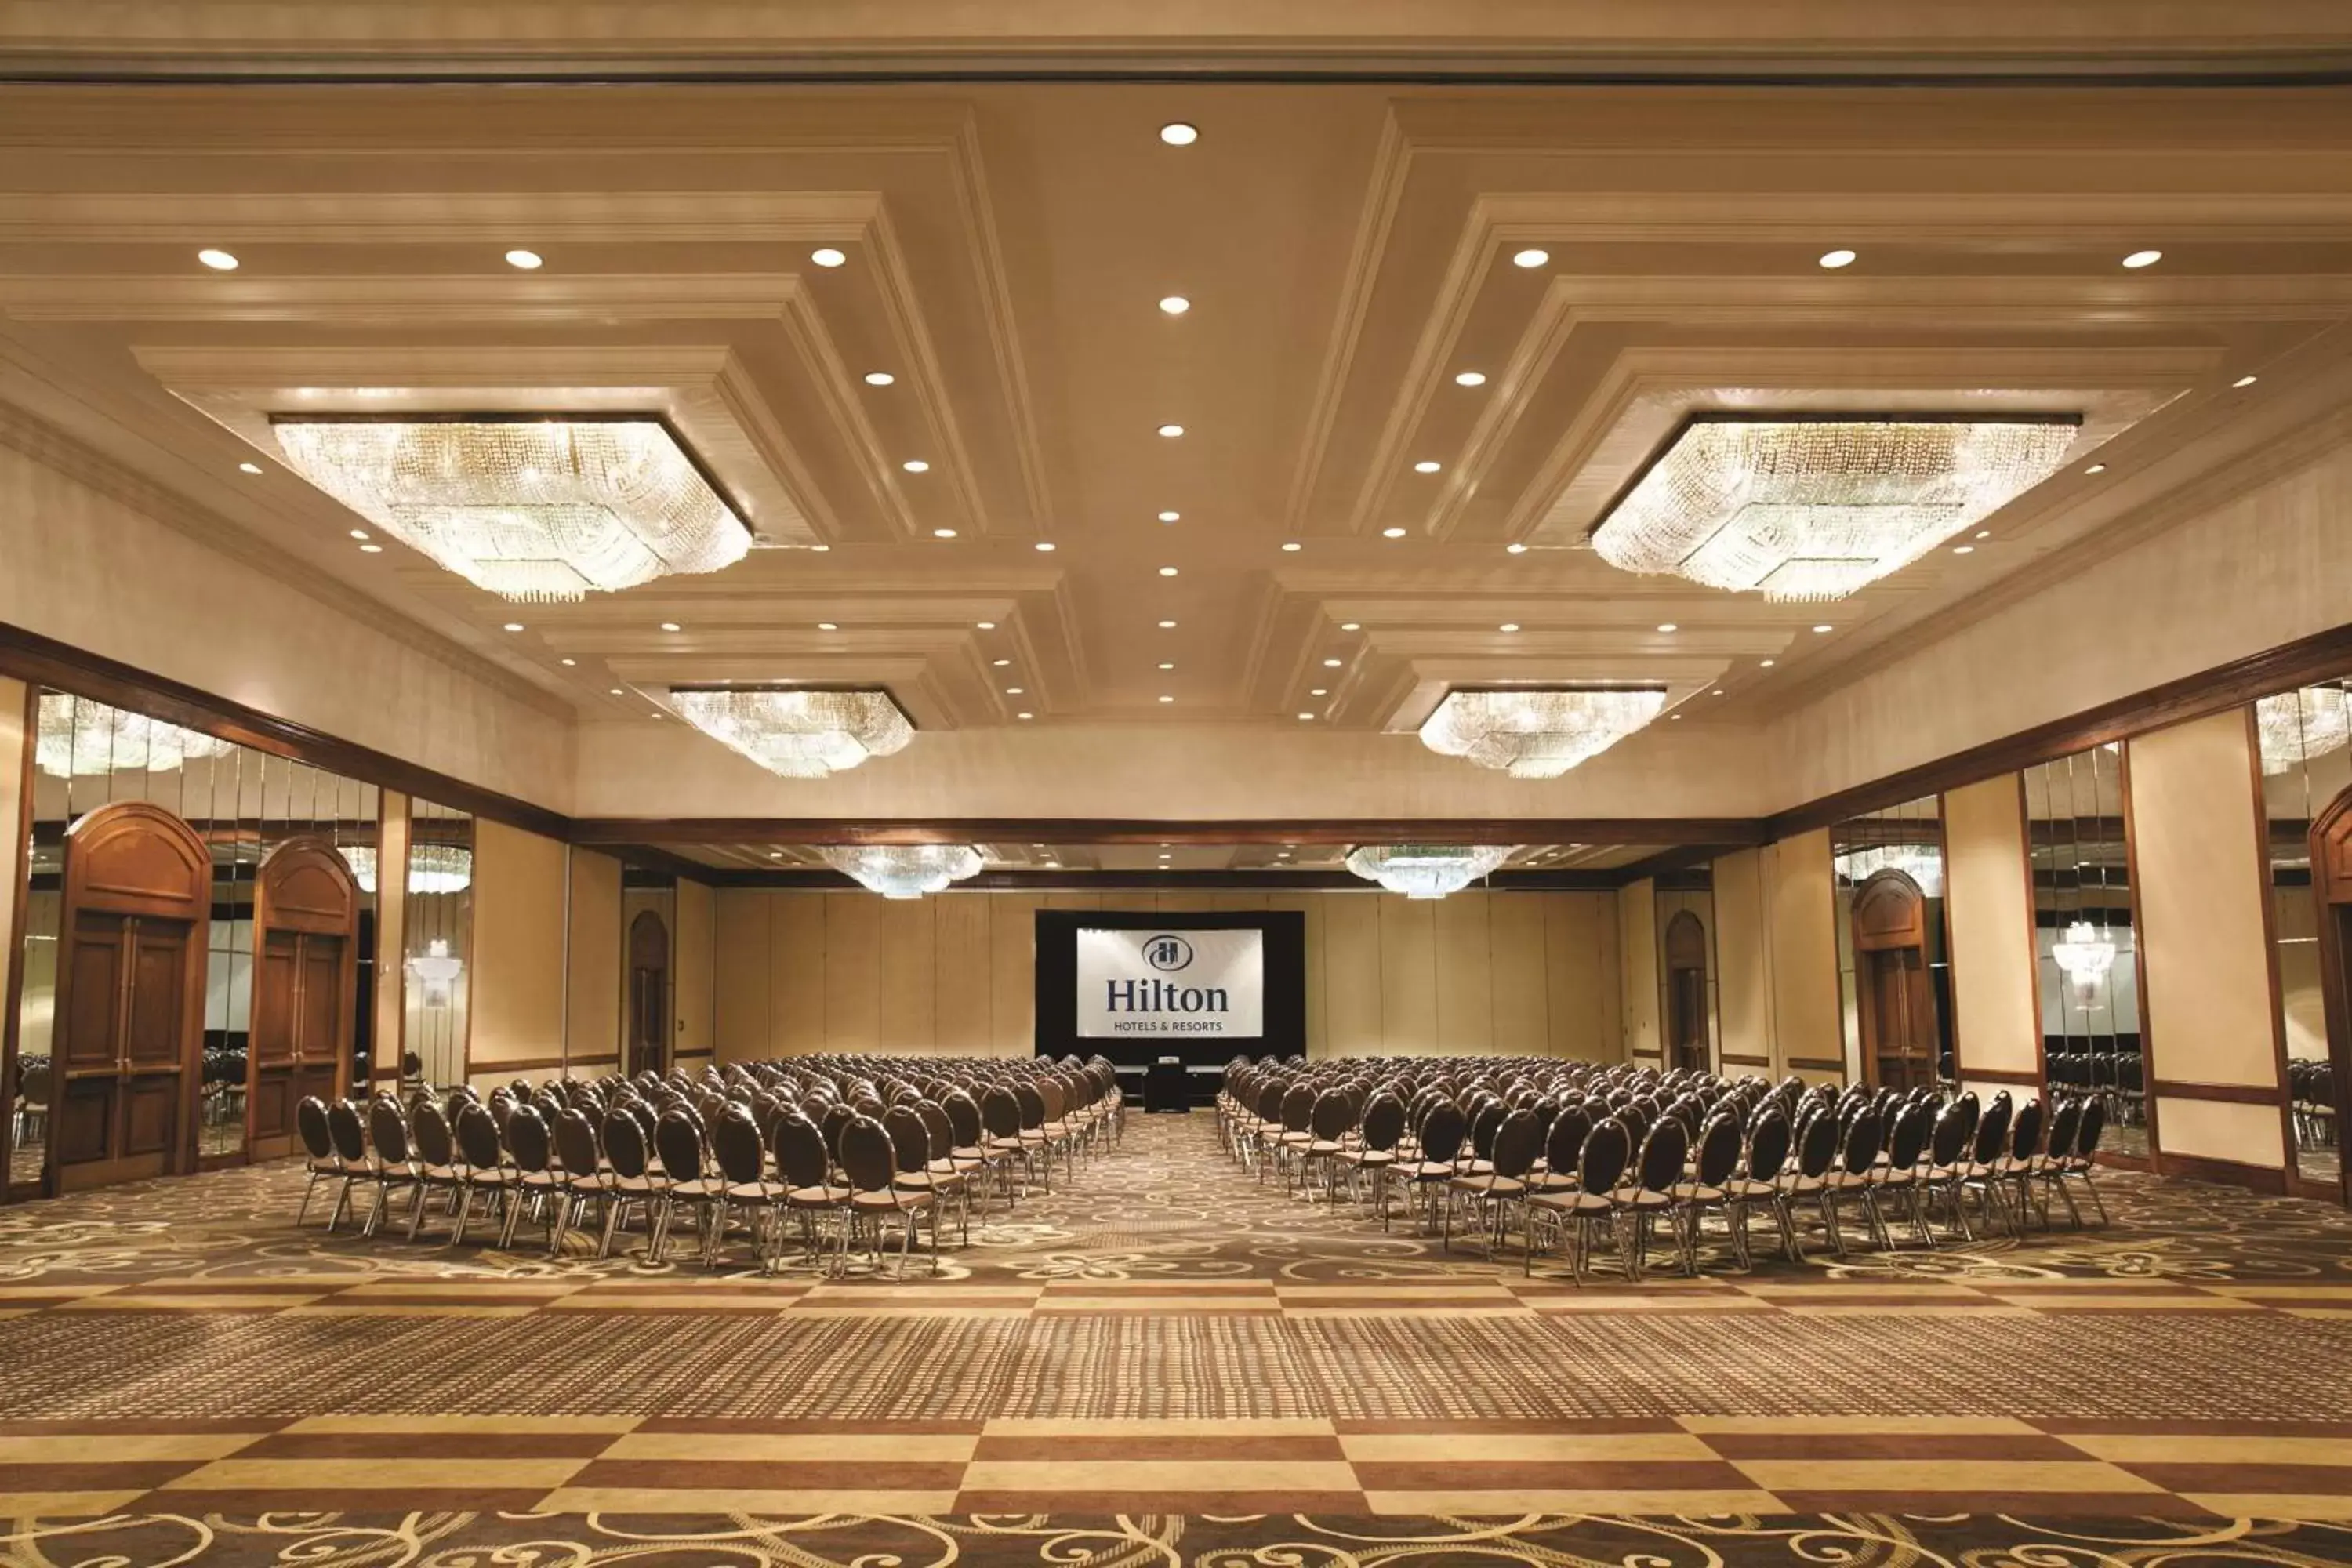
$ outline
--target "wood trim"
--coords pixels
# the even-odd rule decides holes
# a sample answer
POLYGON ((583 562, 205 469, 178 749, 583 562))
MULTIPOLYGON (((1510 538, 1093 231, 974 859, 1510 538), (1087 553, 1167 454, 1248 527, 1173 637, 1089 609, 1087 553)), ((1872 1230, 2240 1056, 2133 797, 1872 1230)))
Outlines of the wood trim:
POLYGON ((377 785, 393 789, 559 840, 567 838, 572 824, 562 815, 207 692, 56 641, 24 628, 0 622, 0 671, 37 685, 52 687, 377 785))
MULTIPOLYGON (((2137 828, 2131 771, 2131 746, 2128 737, 2118 749, 2118 787, 2123 805, 2127 900, 2133 934, 2133 979, 2145 1085, 2152 1086, 2157 1079, 2158 1057, 2152 1025, 2147 978, 2150 964, 2147 933, 2141 904, 2142 885, 2137 853, 2137 828)), ((2140 1100, 2146 1126, 2150 1171, 2161 1172, 2167 1168, 2161 1143, 2158 1095, 2145 1089, 2140 1100)))
POLYGON ((1958 1062, 1956 1066, 1958 1078, 1964 1082, 1971 1080, 2033 1088, 2038 1090, 2043 1087, 2044 1079, 2042 1074, 2020 1068, 1976 1068, 1958 1062))
POLYGON ((2160 1174, 2242 1187, 2265 1195, 2286 1195, 2287 1175, 2283 1168, 2262 1166, 2211 1157, 2179 1154, 2162 1154, 2157 1167, 2160 1174))
MULTIPOLYGON (((506 1072, 562 1068, 568 1065, 565 1057, 558 1055, 478 1064, 467 1073, 468 1079, 476 1076, 487 1076, 506 1072)), ((615 1059, 608 1058, 603 1059, 608 1061, 615 1059)))
POLYGON ((31 879, 29 851, 22 851, 33 815, 38 688, 28 681, 24 697, 19 801, 23 817, 18 824, 0 824, 26 858, 5 936, 8 950, 0 963, 0 1205, 10 1197, 15 1120, 13 1100, 20 1040, 22 991, 31 879))
POLYGON ((1928 795, 2214 713, 2352 668, 2352 624, 2346 624, 1947 755, 1939 759, 1822 796, 1762 819, 1766 837, 1774 840, 1928 795))
POLYGON ((852 821, 835 818, 583 818, 571 821, 571 843, 592 847, 699 844, 782 843, 812 845, 877 845, 1006 841, 1131 845, 1349 844, 1403 841, 1472 844, 1570 843, 1694 846, 1716 850, 1764 843, 1764 823, 1751 818, 1474 818, 1274 820, 1262 819, 937 818, 852 821))
MULTIPOLYGON (((950 891, 1244 890, 1286 892, 1383 892, 1378 885, 1346 871, 1245 871, 1066 870, 984 872, 954 884, 950 891)), ((772 870, 731 869, 696 865, 692 880, 715 888, 814 891, 856 891, 860 885, 844 873, 815 868, 772 870)), ((1497 872, 1471 889, 1504 892, 1612 891, 1622 886, 1613 871, 1556 871, 1497 872)))
POLYGON ((1765 1057, 1738 1056, 1725 1054, 1718 1058, 1724 1066, 1759 1067, 1767 1068, 1770 1066, 1769 1058, 1765 1057))
POLYGON ((2261 763, 2261 749, 2255 708, 2250 704, 2241 710, 2242 732, 2247 752, 2250 784, 2250 803, 2256 846, 2254 873, 2259 904, 2270 1019, 2274 1049, 2274 1101, 2278 1111, 2284 1160, 2291 1171, 2297 1165, 2297 1147, 2289 1068, 2283 983, 2279 964, 2275 912, 2276 896, 2271 871, 2272 843, 2261 763))
POLYGON ((1843 1058, 1788 1058, 1785 1065, 1790 1069, 1829 1072, 1845 1073, 1848 1066, 1843 1058))
POLYGON ((2282 1098, 2282 1089, 2272 1086, 2200 1083, 2152 1078, 2147 1082, 2150 1096, 2183 1100, 2277 1107, 2282 1098))

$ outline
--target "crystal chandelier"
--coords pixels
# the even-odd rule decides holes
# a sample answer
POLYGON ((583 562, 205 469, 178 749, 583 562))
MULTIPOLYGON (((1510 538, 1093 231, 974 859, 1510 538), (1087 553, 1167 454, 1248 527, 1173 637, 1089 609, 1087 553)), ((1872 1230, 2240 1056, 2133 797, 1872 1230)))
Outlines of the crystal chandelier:
POLYGON ((857 766, 868 757, 892 754, 904 748, 912 738, 914 728, 887 691, 878 689, 729 688, 672 688, 671 705, 689 723, 782 777, 817 778, 857 766))
POLYGON ((1923 897, 1940 898, 1943 892, 1943 869, 1941 854, 1934 846, 1891 844, 1864 847, 1839 854, 1834 859, 1835 873, 1849 884, 1856 887, 1882 869, 1900 870, 1918 886, 1923 897))
POLYGON ((1976 419, 1909 416, 1822 418, 1706 414, 1694 416, 1594 530, 1591 545, 1610 563, 1638 574, 1675 574, 1713 588, 1758 592, 1773 601, 1832 600, 1848 595, 1975 524, 2057 469, 2078 434, 2076 419, 2045 416, 1976 419))
POLYGON ((957 845, 910 845, 899 846, 822 847, 819 852, 825 862, 887 899, 909 900, 945 890, 952 882, 967 879, 982 869, 982 856, 971 847, 957 845))
POLYGON ((124 772, 163 773, 179 770, 187 760, 224 755, 231 750, 231 742, 68 694, 51 692, 40 696, 36 742, 36 761, 42 772, 63 778, 124 772))
POLYGON ((2352 705, 2342 687, 2321 685, 2261 699, 2255 706, 2262 772, 2276 775, 2352 742, 2352 705))
POLYGON ((406 969, 423 986, 422 1005, 428 1008, 446 1008, 451 1005, 455 984, 465 970, 464 962, 451 952, 447 939, 436 937, 430 941, 425 952, 409 956, 405 963, 406 969))
POLYGON ((1459 689, 1447 694, 1418 731, 1429 749, 1523 778, 1556 778, 1651 722, 1664 708, 1665 692, 1659 687, 1459 689))
POLYGON ((429 419, 287 416, 271 420, 279 445, 292 468, 364 518, 476 584, 511 601, 578 601, 593 591, 617 591, 668 574, 712 573, 742 559, 751 534, 663 423, 653 416, 429 419))
POLYGON ((2110 971, 2117 952, 2114 942, 2102 938, 2098 930, 2087 921, 2076 921, 2067 926, 2062 940, 2053 944, 2052 957, 2078 986, 2087 991, 2110 971))
MULTIPOLYGON (((411 894, 447 894, 464 890, 470 885, 471 852, 460 847, 433 844, 416 844, 410 846, 405 889, 411 894)), ((377 891, 378 854, 374 846, 338 846, 362 891, 373 894, 377 891)))
POLYGON ((1510 846, 1359 846, 1350 850, 1345 861, 1349 869, 1360 877, 1378 883, 1386 889, 1416 900, 1442 899, 1491 872, 1514 852, 1510 846))

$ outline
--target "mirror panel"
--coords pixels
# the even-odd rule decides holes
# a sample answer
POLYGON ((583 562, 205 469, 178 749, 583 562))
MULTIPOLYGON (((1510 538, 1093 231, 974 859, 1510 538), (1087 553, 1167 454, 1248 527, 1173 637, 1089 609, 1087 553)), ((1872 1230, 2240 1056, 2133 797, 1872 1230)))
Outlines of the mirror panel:
POLYGON ((2266 827, 2267 879, 2280 1029, 2285 1044, 2297 1174, 2308 1181, 2339 1188, 2342 1181, 2341 1118, 2344 1088, 2331 1054, 2322 985, 2321 910, 2313 881, 2308 833, 2313 820, 2352 784, 2352 680, 2341 680, 2263 699, 2253 710, 2266 827))
POLYGON ((470 1011, 471 900, 475 826, 471 814, 417 798, 411 803, 410 844, 404 887, 404 1002, 400 1086, 404 1098, 422 1089, 445 1089, 466 1081, 470 1011))
POLYGON ((1659 879, 1654 900, 1657 931, 1661 1042, 1666 1067, 1719 1071, 1721 1042, 1714 903, 1708 871, 1675 872, 1659 879))
POLYGON ((2047 1079, 2052 1087, 2098 1093, 2107 1104, 2107 1148, 2144 1158, 2148 1152, 2145 1059, 2139 1024, 2135 931, 2125 821, 2124 759, 2120 746, 2109 744, 2027 768, 2024 773, 2029 853, 2032 869, 2038 991, 2047 1079))
POLYGON ((1951 1082, 1954 1063, 1948 946, 1944 916, 1943 835, 1940 797, 1926 796, 1837 824, 1830 830, 1844 1057, 1848 1080, 1899 1089, 1951 1082))

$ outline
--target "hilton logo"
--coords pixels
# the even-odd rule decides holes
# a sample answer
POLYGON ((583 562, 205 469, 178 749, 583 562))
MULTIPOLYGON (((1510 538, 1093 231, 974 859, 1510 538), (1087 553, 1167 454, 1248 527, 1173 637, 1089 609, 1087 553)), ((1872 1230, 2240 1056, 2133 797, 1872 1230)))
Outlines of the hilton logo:
POLYGON ((1142 949, 1145 961, 1157 970, 1163 972, 1180 971, 1192 965, 1194 955, 1191 944, 1180 937, 1165 933, 1151 937, 1142 949))
MULTIPOLYGON (((1176 1015, 1224 1013, 1231 1009, 1227 991, 1222 986, 1184 986, 1156 979, 1106 981, 1106 1012, 1113 1014, 1176 1015)), ((1151 936, 1141 945, 1141 956, 1150 966, 1163 973, 1184 971, 1192 964, 1195 955, 1192 943, 1171 932, 1151 936)), ((1183 1028, 1182 1021, 1171 1019, 1160 1026, 1183 1028)))

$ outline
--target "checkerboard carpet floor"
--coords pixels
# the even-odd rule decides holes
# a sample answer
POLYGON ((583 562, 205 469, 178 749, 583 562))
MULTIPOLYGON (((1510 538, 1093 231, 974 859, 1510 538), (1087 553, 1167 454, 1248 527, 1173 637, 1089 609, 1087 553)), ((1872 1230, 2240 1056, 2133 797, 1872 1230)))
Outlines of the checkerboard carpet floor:
POLYGON ((1699 1277, 1569 1281, 1549 1258, 1536 1268, 1254 1182, 1219 1152, 1211 1118, 1131 1118, 1122 1147, 975 1223, 970 1246, 835 1280, 797 1265, 763 1278, 739 1243, 717 1269, 583 1251, 451 1244, 436 1214, 420 1242, 322 1233, 323 1196, 297 1228, 302 1173, 284 1164, 127 1187, 0 1211, 0 1565, 84 1562, 525 1563, 1219 1563, 1280 1546, 1300 1563, 1685 1561, 2025 1561, 2038 1549, 2128 1562, 2352 1560, 2352 1217, 2331 1206, 2120 1174, 2103 1180, 2111 1223, 1948 1247, 1779 1260, 1738 1274, 1717 1246, 1699 1277))

